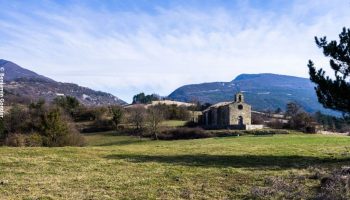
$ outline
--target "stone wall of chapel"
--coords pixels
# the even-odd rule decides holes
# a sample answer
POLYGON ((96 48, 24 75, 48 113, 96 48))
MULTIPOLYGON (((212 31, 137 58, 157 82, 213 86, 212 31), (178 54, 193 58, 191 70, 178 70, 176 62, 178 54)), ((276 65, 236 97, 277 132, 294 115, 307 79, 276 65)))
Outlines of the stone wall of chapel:
POLYGON ((230 125, 239 125, 239 117, 241 116, 243 119, 243 124, 250 125, 251 123, 251 106, 247 104, 243 103, 233 103, 229 105, 230 110, 229 115, 230 121, 230 125), (242 106, 241 110, 240 107, 240 106, 242 106))

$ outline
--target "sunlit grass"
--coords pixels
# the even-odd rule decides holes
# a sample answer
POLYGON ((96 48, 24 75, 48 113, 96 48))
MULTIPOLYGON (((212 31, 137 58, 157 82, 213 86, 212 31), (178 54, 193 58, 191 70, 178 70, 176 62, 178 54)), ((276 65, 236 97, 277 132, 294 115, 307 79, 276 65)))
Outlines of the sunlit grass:
MULTIPOLYGON (((271 176, 287 176, 291 174, 310 174, 308 167, 315 166, 327 169, 338 166, 350 164, 350 156, 348 150, 350 146, 350 137, 294 134, 290 135, 259 136, 247 136, 190 140, 166 141, 157 141, 127 136, 115 136, 113 132, 108 132, 103 134, 90 134, 86 136, 89 146, 85 147, 41 148, 14 148, 4 147, 0 148, 0 180, 8 180, 6 184, 0 185, 0 199, 158 199, 239 199, 247 197, 252 187, 263 184, 265 178, 271 176)), ((317 180, 307 180, 311 191, 313 185, 317 184, 317 180)))
POLYGON ((161 126, 162 124, 162 126, 173 127, 184 126, 186 122, 187 121, 175 120, 169 120, 162 122, 161 126))

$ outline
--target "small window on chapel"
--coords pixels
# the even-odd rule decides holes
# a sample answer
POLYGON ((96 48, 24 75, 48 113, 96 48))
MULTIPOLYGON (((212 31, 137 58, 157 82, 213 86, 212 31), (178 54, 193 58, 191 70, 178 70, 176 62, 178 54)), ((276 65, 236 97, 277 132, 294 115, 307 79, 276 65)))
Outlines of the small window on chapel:
POLYGON ((243 109, 243 105, 238 105, 238 109, 241 110, 243 109))
POLYGON ((239 96, 239 102, 243 101, 242 100, 242 98, 240 94, 239 96))

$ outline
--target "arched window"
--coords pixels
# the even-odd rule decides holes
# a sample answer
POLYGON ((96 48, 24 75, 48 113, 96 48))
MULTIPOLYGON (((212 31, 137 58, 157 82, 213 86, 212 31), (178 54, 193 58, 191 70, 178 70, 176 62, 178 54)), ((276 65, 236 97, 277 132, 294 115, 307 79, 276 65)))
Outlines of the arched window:
POLYGON ((240 103, 242 101, 242 97, 243 96, 239 95, 239 99, 238 99, 240 103))

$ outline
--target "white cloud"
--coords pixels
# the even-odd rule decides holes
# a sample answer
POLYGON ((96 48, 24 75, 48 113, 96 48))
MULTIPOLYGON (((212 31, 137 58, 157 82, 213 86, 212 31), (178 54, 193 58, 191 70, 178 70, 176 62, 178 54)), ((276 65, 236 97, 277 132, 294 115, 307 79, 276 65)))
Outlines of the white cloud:
POLYGON ((343 26, 350 25, 349 6, 337 7, 324 1, 295 1, 288 13, 280 13, 273 10, 257 10, 243 3, 238 11, 220 7, 204 10, 194 8, 176 7, 172 9, 158 8, 156 13, 151 14, 144 12, 114 12, 89 8, 76 5, 63 10, 56 6, 49 5, 46 9, 34 10, 32 15, 11 11, 7 15, 11 20, 0 18, 0 55, 5 59, 11 60, 23 66, 60 81, 73 82, 96 89, 110 92, 123 99, 130 101, 133 94, 143 91, 149 93, 155 92, 165 96, 178 87, 184 84, 214 81, 229 81, 241 73, 253 73, 270 72, 307 77, 307 60, 311 58, 318 64, 327 65, 327 61, 314 44, 313 36, 328 35, 335 39, 343 26))

